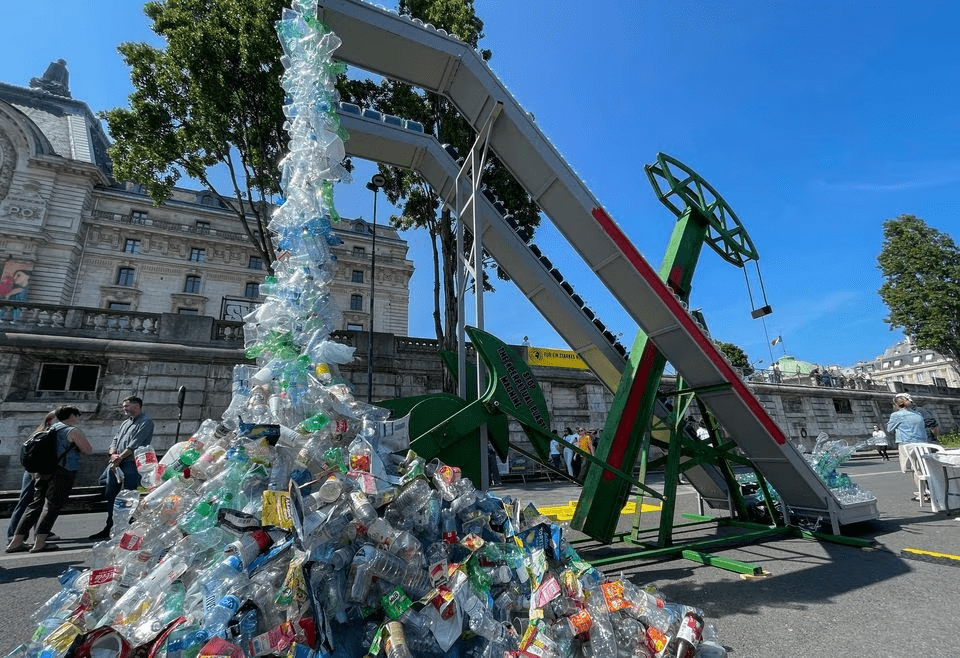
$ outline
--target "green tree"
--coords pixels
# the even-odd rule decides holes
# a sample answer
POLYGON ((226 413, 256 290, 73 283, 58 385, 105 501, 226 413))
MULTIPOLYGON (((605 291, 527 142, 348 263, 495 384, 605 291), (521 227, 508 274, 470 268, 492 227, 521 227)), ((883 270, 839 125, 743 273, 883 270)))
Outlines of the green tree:
MULTIPOLYGON (((445 350, 455 348, 458 298, 455 281, 456 267, 458 261, 454 219, 449 208, 442 207, 441 200, 416 172, 380 165, 379 170, 386 178, 385 195, 391 203, 402 209, 402 214, 389 220, 391 224, 401 230, 425 228, 431 237, 434 277, 434 326, 437 339, 445 350)), ((344 78, 338 86, 342 100, 418 121, 442 143, 455 147, 458 153, 466 156, 476 137, 475 132, 450 103, 441 96, 413 88, 409 85, 388 80, 374 82, 368 79, 348 80, 344 78)), ((473 0, 400 0, 398 11, 448 31, 476 49, 483 36, 483 23, 474 11, 473 0)), ((490 189, 521 226, 532 232, 539 223, 539 210, 523 189, 494 157, 488 156, 481 182, 490 189)), ((491 58, 490 50, 478 50, 485 61, 491 58)), ((507 279, 506 274, 497 267, 497 277, 507 279)), ((489 279, 484 275, 483 284, 490 290, 489 279)))
POLYGON ((286 150, 283 107, 284 94, 280 84, 282 50, 273 25, 287 4, 286 0, 166 0, 146 3, 144 13, 153 21, 152 30, 167 41, 162 50, 143 43, 122 43, 118 49, 129 66, 135 91, 130 95, 130 107, 114 109, 103 113, 114 141, 109 151, 116 179, 143 183, 157 205, 168 199, 176 182, 184 175, 196 179, 240 219, 246 233, 269 268, 276 256, 267 229, 271 197, 281 191, 279 163, 286 150), (227 174, 219 190, 212 180, 213 171, 227 174))
POLYGON ((960 250, 949 235, 929 226, 922 220, 912 215, 902 215, 883 224, 884 239, 882 250, 878 258, 878 266, 885 279, 878 292, 890 312, 885 321, 893 328, 901 327, 920 349, 930 349, 953 359, 954 370, 958 370, 960 362, 960 250))
POLYGON ((750 368, 752 370, 748 357, 744 350, 735 344, 721 341, 715 340, 715 346, 721 351, 734 367, 743 368, 750 368))

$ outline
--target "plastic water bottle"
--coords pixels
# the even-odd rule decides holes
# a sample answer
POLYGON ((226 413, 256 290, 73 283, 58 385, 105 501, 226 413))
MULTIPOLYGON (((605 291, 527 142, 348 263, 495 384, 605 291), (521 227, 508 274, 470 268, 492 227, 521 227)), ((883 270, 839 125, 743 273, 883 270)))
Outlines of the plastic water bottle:
POLYGON ((414 599, 419 599, 426 595, 432 588, 429 576, 421 569, 415 565, 411 565, 401 558, 367 544, 359 551, 354 559, 354 563, 357 568, 354 587, 351 591, 351 599, 355 601, 361 601, 365 599, 371 579, 375 577, 394 585, 399 585, 414 599))
POLYGON ((211 635, 226 638, 227 627, 230 620, 239 610, 241 603, 240 599, 235 593, 230 593, 221 598, 207 613, 204 618, 204 627, 211 635))
POLYGON ((697 658, 727 658, 727 650, 718 640, 716 627, 712 623, 704 624, 702 632, 702 639, 695 654, 697 658))
POLYGON ((114 531, 121 531, 130 525, 133 516, 140 502, 140 496, 137 490, 121 490, 117 495, 114 501, 114 531))
POLYGON ((602 592, 598 586, 593 586, 587 590, 586 608, 592 619, 592 627, 590 631, 590 638, 593 654, 597 656, 616 656, 618 649, 610 620, 609 611, 602 592))
POLYGON ((141 486, 147 489, 153 489, 160 481, 160 477, 158 472, 159 466, 157 457, 153 447, 148 445, 139 447, 135 450, 134 455, 135 466, 141 478, 141 486))

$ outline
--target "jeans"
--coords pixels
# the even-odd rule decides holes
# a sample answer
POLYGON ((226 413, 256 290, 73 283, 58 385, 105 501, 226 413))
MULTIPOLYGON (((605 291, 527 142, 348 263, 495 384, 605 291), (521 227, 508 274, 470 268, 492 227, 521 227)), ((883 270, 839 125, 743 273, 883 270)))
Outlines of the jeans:
POLYGON ((112 528, 113 524, 114 503, 117 496, 121 490, 136 490, 140 483, 140 475, 136 468, 135 460, 131 459, 127 459, 118 464, 124 476, 122 485, 115 477, 112 469, 108 469, 108 476, 105 494, 108 506, 108 510, 106 524, 107 528, 112 528))
POLYGON ((16 534, 27 537, 36 523, 36 535, 49 535, 61 509, 67 500, 74 483, 77 473, 58 467, 56 472, 50 476, 34 476, 34 497, 28 505, 16 528, 16 534))
POLYGON ((11 540, 15 534, 17 526, 25 510, 34 497, 34 483, 32 475, 24 471, 22 478, 19 498, 15 506, 12 511, 7 531, 7 539, 11 540))

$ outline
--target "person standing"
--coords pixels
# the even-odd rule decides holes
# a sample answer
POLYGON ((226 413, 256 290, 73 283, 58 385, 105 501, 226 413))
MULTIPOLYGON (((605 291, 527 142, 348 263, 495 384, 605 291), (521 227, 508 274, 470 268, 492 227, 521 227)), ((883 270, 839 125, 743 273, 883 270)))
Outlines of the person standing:
POLYGON ((565 427, 565 434, 563 438, 567 446, 564 447, 563 455, 566 468, 569 477, 575 477, 576 473, 574 469, 574 464, 573 462, 574 454, 573 450, 568 446, 573 445, 577 445, 579 434, 573 431, 570 427, 565 427))
POLYGON ((873 427, 872 437, 873 442, 879 454, 884 461, 889 461, 890 458, 887 452, 889 446, 887 433, 876 424, 873 427))
MULTIPOLYGON (((594 446, 594 442, 593 431, 588 429, 583 429, 578 438, 578 447, 583 451, 591 455, 595 453, 594 446)), ((580 462, 577 476, 579 480, 584 481, 590 463, 588 459, 580 455, 580 462)))
POLYGON ((71 406, 60 406, 55 413, 57 421, 51 427, 57 430, 57 453, 60 457, 55 472, 49 475, 33 474, 34 496, 26 508, 18 524, 13 538, 6 548, 7 553, 28 551, 34 553, 57 549, 57 545, 46 543, 52 528, 73 487, 79 465, 79 455, 74 448, 85 454, 92 453, 92 447, 82 430, 76 427, 80 413, 78 408, 71 406), (26 540, 35 524, 36 532, 32 548, 27 549, 26 540))
POLYGON ((136 490, 140 483, 140 476, 135 465, 134 454, 137 449, 151 444, 154 428, 154 424, 151 418, 142 411, 142 398, 132 395, 122 399, 122 408, 127 417, 121 425, 110 445, 108 458, 106 492, 107 508, 107 517, 104 529, 90 536, 89 540, 100 541, 109 539, 113 524, 114 501, 121 490, 136 490), (124 481, 122 483, 115 474, 118 468, 124 481))
MULTIPOLYGON (((24 471, 22 476, 20 494, 17 502, 11 513, 7 531, 7 539, 8 543, 12 541, 18 524, 26 508, 32 500, 35 492, 33 478, 31 473, 24 471)), ((47 429, 56 421, 56 409, 47 413, 42 422, 33 432, 32 435, 47 429)), ((52 533, 47 539, 53 539, 56 537, 52 533)))
POLYGON ((920 414, 923 419, 925 428, 928 435, 927 440, 934 443, 939 442, 939 425, 937 417, 930 411, 924 407, 918 404, 914 404, 912 408, 915 411, 920 414))
POLYGON ((549 444, 549 459, 552 467, 559 471, 563 470, 563 466, 562 453, 560 445, 560 438, 557 432, 554 429, 553 436, 549 444))
POLYGON ((895 440, 897 444, 908 443, 927 443, 927 431, 924 425, 923 417, 919 413, 912 409, 913 402, 911 396, 907 393, 896 393, 893 399, 893 403, 897 410, 892 413, 888 421, 886 431, 895 435, 895 440))

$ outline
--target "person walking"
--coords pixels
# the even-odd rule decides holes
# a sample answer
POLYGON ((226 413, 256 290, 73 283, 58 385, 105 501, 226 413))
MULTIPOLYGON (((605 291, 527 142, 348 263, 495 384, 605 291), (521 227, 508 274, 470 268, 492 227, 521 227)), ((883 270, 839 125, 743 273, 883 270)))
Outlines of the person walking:
POLYGON ((873 442, 879 454, 884 461, 889 461, 890 458, 887 452, 889 447, 888 436, 876 423, 873 427, 872 437, 873 442))
POLYGON ((87 455, 92 452, 92 447, 85 435, 76 425, 79 421, 80 410, 72 406, 60 406, 55 413, 56 421, 52 426, 57 432, 57 453, 60 457, 55 473, 48 475, 33 474, 34 496, 26 508, 18 524, 13 538, 6 548, 7 553, 28 551, 34 553, 55 550, 58 546, 47 542, 53 526, 72 489, 79 466, 79 455, 74 448, 87 455), (26 540, 35 524, 36 530, 33 547, 27 549, 26 540))
MULTIPOLYGON (((32 474, 25 470, 22 476, 20 492, 18 500, 11 513, 7 531, 7 540, 9 544, 14 537, 17 526, 26 508, 33 499, 35 490, 32 474)), ((48 429, 56 420, 56 409, 47 413, 40 425, 30 434, 33 434, 48 429)), ((56 536, 52 533, 48 536, 48 540, 55 540, 56 536)))
POLYGON ((89 536, 89 540, 98 541, 108 540, 113 526, 114 501, 121 490, 136 490, 140 483, 140 476, 135 465, 134 454, 137 448, 149 446, 153 438, 154 424, 152 420, 142 409, 143 400, 139 397, 131 394, 122 400, 122 408, 127 417, 121 425, 110 445, 108 458, 106 491, 107 509, 107 517, 105 527, 99 532, 89 536), (124 482, 120 482, 116 474, 118 468, 124 482))

